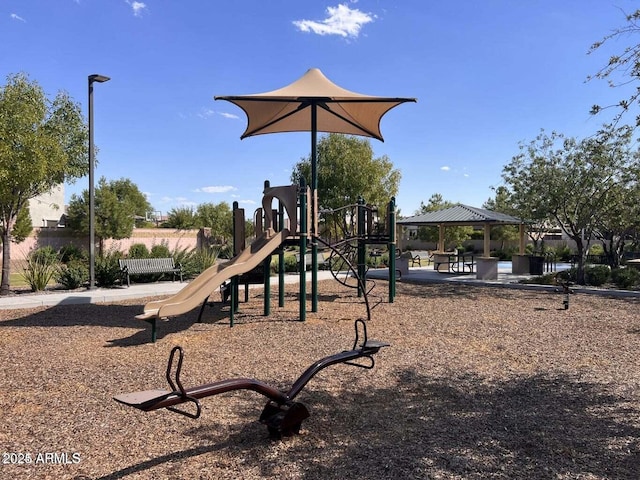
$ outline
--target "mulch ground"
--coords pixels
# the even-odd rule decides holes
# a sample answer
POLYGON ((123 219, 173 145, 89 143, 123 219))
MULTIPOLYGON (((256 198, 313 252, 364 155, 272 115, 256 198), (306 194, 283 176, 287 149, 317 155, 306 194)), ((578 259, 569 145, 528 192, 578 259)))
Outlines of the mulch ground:
POLYGON ((468 286, 399 284, 395 303, 388 303, 386 282, 378 282, 369 298, 372 308, 368 336, 391 343, 377 354, 373 370, 344 365, 333 366, 319 373, 297 398, 311 411, 299 435, 280 440, 270 440, 266 427, 257 421, 266 399, 250 391, 231 392, 202 400, 202 415, 197 421, 164 410, 146 413, 118 404, 111 398, 117 394, 163 387, 168 354, 175 344, 184 347, 183 382, 187 387, 229 378, 251 377, 285 390, 313 361, 352 347, 354 320, 367 316, 363 303, 352 291, 334 282, 321 282, 319 312, 307 314, 307 322, 298 322, 297 286, 286 292, 284 308, 278 308, 276 288, 270 317, 263 316, 263 298, 254 290, 249 303, 241 303, 235 326, 230 329, 227 310, 219 305, 205 308, 204 323, 195 323, 197 311, 159 323, 159 341, 150 344, 150 326, 134 318, 148 299, 100 305, 70 305, 24 310, 0 311, 0 361, 4 370, 0 400, 0 477, 19 479, 311 479, 477 479, 482 478, 637 479, 640 471, 640 300, 573 294, 569 310, 562 309, 562 294, 468 286))

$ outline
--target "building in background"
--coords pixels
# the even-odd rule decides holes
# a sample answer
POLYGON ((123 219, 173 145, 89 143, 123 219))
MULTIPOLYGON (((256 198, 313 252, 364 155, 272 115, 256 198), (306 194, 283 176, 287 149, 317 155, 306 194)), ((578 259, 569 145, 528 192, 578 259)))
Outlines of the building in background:
POLYGON ((50 192, 34 198, 29 201, 29 209, 33 227, 54 228, 64 226, 65 215, 64 192, 64 183, 53 188, 50 192))

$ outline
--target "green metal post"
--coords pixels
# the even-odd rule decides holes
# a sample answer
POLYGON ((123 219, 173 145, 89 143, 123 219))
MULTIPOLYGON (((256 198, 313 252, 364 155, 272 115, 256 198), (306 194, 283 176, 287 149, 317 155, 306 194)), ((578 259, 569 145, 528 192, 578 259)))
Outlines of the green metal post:
POLYGON ((237 299, 238 295, 237 284, 237 278, 234 286, 232 278, 232 282, 230 294, 230 327, 234 327, 234 317, 237 306, 237 299))
MULTIPOLYGON (((268 255, 262 263, 263 265, 263 273, 264 295, 264 316, 268 316, 270 313, 270 286, 271 288, 270 279, 270 275, 271 255, 268 255)), ((270 183, 267 179, 264 183, 264 189, 265 191, 270 187, 270 183)), ((265 231, 273 226, 274 225, 265 225, 265 231)), ((272 221, 274 220, 272 217, 272 221)), ((248 289, 248 285, 246 288, 248 289)))
POLYGON ((358 291, 357 296, 361 297, 364 293, 362 288, 366 288, 366 254, 365 225, 366 220, 365 215, 365 202, 363 198, 359 196, 357 203, 357 262, 357 271, 361 281, 358 285, 358 291))
POLYGON ((317 259, 318 251, 318 245, 317 238, 318 234, 316 227, 318 222, 317 199, 318 178, 317 167, 317 104, 312 102, 311 109, 312 109, 311 116, 312 140, 311 185, 311 198, 309 199, 311 211, 311 219, 312 225, 308 226, 311 236, 311 252, 312 278, 311 282, 312 290, 312 312, 318 312, 318 263, 317 259))
MULTIPOLYGON (((239 297, 238 280, 237 276, 230 279, 230 327, 234 327, 234 316, 238 308, 239 297)), ((237 236, 238 232, 237 233, 236 223, 234 220, 233 225, 233 255, 235 256, 239 254, 240 247, 237 236)), ((233 210, 235 211, 240 207, 236 200, 233 204, 233 210)))
POLYGON ((299 263, 300 273, 299 290, 300 302, 299 311, 300 321, 306 321, 306 263, 305 259, 306 255, 307 239, 307 217, 306 213, 307 207, 307 189, 303 178, 302 177, 300 188, 300 253, 300 259, 299 263))
POLYGON ((270 271, 271 257, 270 255, 263 261, 264 279, 264 316, 268 316, 270 313, 270 298, 271 292, 270 271))
POLYGON ((396 247, 395 216, 395 197, 392 197, 388 205, 387 218, 388 239, 389 245, 388 244, 389 258, 389 303, 393 303, 396 293, 396 247))
MULTIPOLYGON (((284 307, 285 291, 285 270, 284 249, 281 245, 278 251, 278 274, 279 296, 279 307, 284 307)), ((284 227, 284 208, 281 202, 279 206, 278 219, 278 230, 281 231, 284 227)))

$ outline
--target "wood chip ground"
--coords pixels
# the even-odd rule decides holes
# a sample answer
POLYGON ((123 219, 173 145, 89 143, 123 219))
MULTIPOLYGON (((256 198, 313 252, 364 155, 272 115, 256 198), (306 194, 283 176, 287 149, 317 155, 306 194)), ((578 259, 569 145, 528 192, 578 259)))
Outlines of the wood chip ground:
POLYGON ((266 428, 257 421, 266 399, 248 390, 204 399, 201 419, 194 420, 164 411, 144 413, 114 402, 113 395, 165 386, 164 372, 171 347, 181 345, 186 353, 182 380, 187 387, 233 377, 253 377, 286 390, 311 362, 352 347, 354 319, 367 316, 362 298, 336 282, 321 282, 318 313, 308 312, 306 322, 298 322, 297 285, 285 293, 285 307, 278 308, 276 288, 270 317, 263 316, 263 297, 253 289, 249 303, 241 303, 234 328, 230 328, 226 309, 216 305, 206 308, 203 323, 195 323, 197 311, 159 323, 157 344, 150 343, 150 326, 134 318, 148 299, 97 305, 65 305, 27 310, 0 311, 0 363, 3 369, 0 399, 0 478, 25 479, 444 479, 636 479, 640 477, 640 300, 573 294, 569 310, 563 310, 561 294, 467 286, 399 284, 395 303, 388 303, 386 282, 378 282, 370 296, 372 319, 368 322, 369 336, 392 344, 378 353, 374 370, 339 365, 320 372, 297 398, 311 410, 300 435, 280 441, 270 440, 266 428))

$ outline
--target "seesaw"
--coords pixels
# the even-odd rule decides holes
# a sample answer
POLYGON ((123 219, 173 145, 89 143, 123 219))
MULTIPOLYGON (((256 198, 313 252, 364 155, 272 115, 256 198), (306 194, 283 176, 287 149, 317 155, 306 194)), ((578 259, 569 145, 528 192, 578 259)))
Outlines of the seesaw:
POLYGON ((259 421, 267 426, 270 436, 277 438, 299 433, 302 421, 309 417, 309 412, 303 404, 293 400, 313 377, 322 370, 332 365, 345 364, 372 370, 375 364, 373 357, 382 347, 390 346, 387 343, 368 339, 365 321, 358 319, 355 323, 355 340, 352 349, 322 358, 309 366, 286 393, 259 380, 248 378, 234 378, 188 388, 184 388, 180 378, 184 354, 183 349, 177 345, 171 350, 166 371, 166 378, 171 390, 157 389, 118 395, 113 399, 119 402, 146 412, 161 409, 165 409, 197 420, 201 413, 200 399, 236 390, 250 390, 261 394, 269 399, 260 416, 259 421), (193 404, 195 410, 192 412, 175 407, 187 403, 193 404), (177 352, 178 356, 174 377, 171 377, 177 352), (355 362, 359 359, 367 359, 365 363, 355 362), (363 340, 359 344, 361 329, 363 340))

